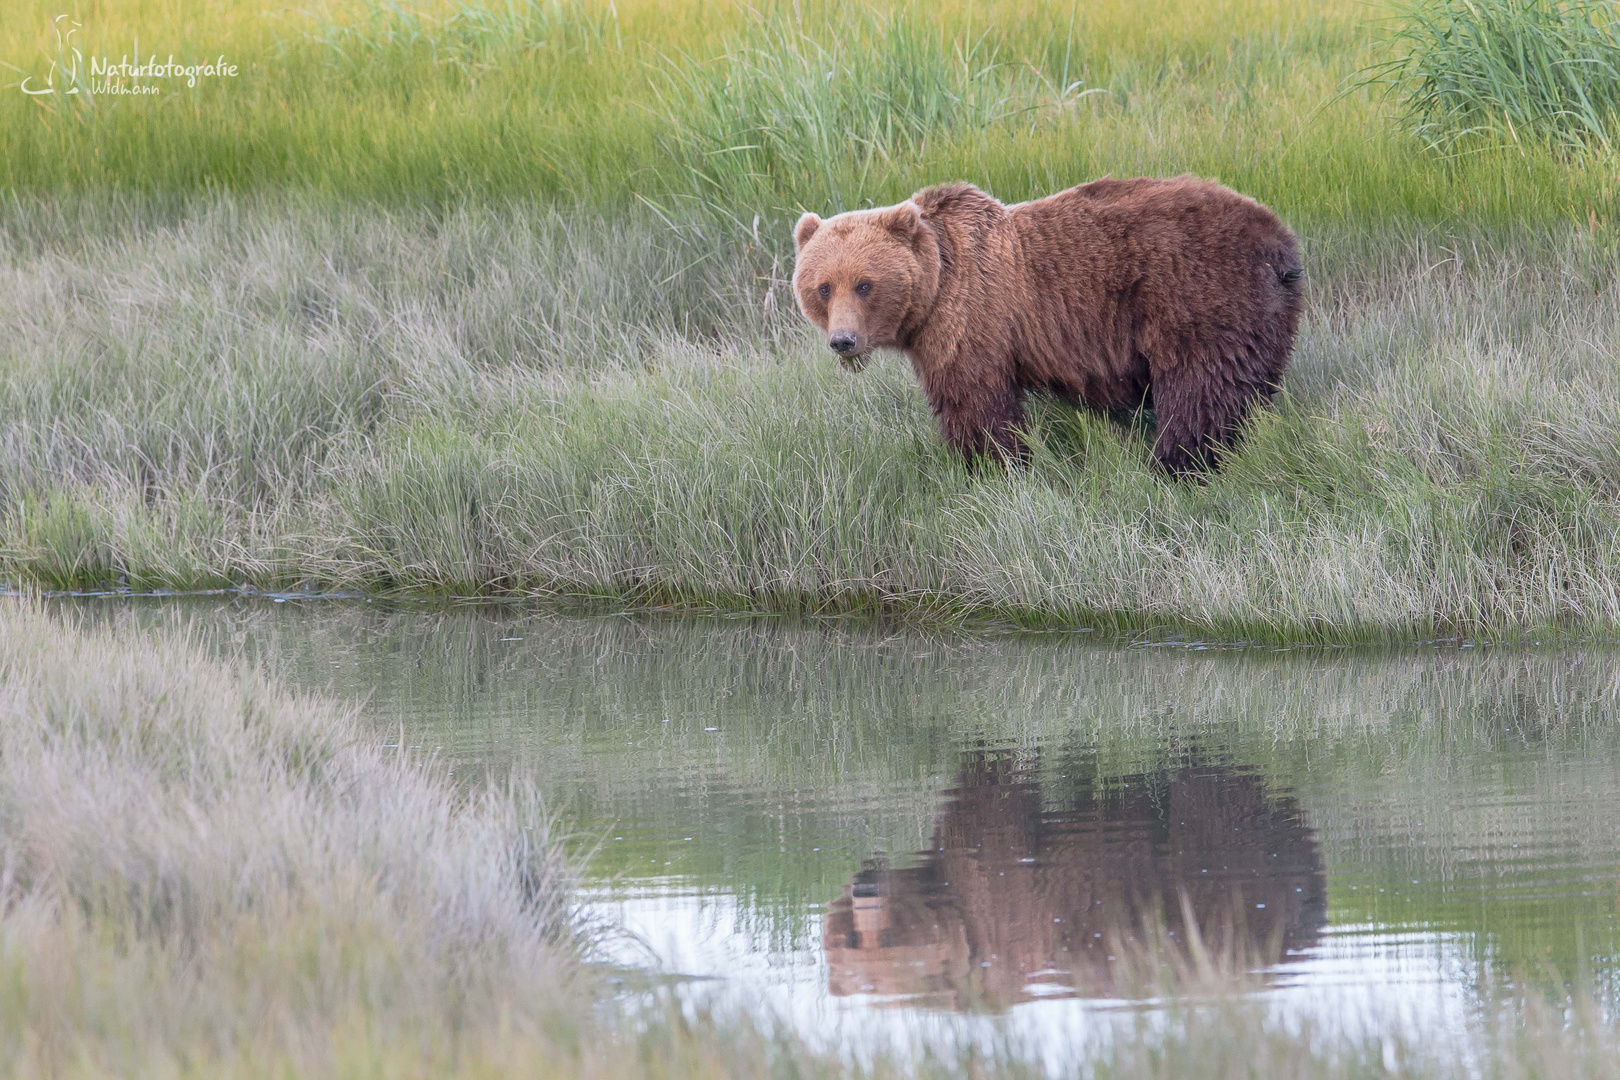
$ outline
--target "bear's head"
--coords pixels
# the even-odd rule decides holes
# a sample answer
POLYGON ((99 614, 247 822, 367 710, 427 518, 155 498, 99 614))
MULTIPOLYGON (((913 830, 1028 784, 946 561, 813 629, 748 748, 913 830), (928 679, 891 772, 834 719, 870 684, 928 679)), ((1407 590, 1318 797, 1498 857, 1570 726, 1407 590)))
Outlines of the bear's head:
POLYGON ((936 234, 913 201, 890 207, 844 213, 825 220, 812 213, 803 214, 795 229, 797 256, 792 284, 803 316, 824 333, 828 344, 847 368, 857 371, 864 367, 873 347, 903 347, 931 309, 939 288, 940 254, 936 234))

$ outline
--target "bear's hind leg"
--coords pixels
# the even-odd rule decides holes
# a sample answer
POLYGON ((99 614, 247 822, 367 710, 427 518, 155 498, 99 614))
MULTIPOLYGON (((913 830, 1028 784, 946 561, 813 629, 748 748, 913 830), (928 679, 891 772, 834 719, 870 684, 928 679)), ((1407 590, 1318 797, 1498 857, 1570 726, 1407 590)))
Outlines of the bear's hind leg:
POLYGON ((1192 357, 1182 357, 1177 365, 1154 371, 1152 391, 1158 427, 1152 454, 1169 473, 1180 476, 1205 472, 1217 465, 1220 454, 1229 449, 1248 410, 1255 402, 1269 400, 1276 386, 1260 372, 1245 369, 1262 367, 1228 359, 1201 364, 1192 357))

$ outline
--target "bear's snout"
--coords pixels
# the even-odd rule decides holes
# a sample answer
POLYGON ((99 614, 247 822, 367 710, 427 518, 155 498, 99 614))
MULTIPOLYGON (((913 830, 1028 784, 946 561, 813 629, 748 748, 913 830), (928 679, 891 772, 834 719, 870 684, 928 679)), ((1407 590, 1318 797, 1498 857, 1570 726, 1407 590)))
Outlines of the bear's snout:
POLYGON ((853 331, 839 330, 829 334, 828 341, 829 347, 841 356, 848 356, 864 350, 862 336, 853 331))

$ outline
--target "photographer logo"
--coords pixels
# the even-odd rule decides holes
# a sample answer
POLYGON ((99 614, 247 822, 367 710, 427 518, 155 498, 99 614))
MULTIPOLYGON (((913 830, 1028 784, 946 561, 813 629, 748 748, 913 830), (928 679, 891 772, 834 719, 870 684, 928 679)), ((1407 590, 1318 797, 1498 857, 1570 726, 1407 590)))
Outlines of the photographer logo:
POLYGON ((197 63, 178 61, 172 53, 161 59, 155 51, 143 60, 138 37, 134 41, 132 51, 114 60, 108 55, 91 55, 87 61, 74 39, 83 26, 65 14, 53 19, 52 27, 55 40, 55 54, 43 79, 30 75, 23 79, 20 88, 24 94, 34 97, 67 96, 154 96, 162 93, 164 81, 183 80, 186 88, 195 88, 203 79, 236 77, 239 69, 222 54, 213 59, 197 63))

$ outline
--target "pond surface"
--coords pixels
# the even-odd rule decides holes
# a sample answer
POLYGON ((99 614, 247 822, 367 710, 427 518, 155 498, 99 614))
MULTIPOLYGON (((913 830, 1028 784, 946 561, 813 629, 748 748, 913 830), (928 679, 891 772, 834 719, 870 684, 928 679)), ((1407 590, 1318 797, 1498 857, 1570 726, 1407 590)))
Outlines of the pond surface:
POLYGON ((688 979, 689 992, 768 1008, 816 1037, 877 1043, 894 1037, 1006 1035, 1051 1051, 1084 1043, 1141 994, 1116 957, 1150 942, 1173 963, 1194 946, 1246 960, 1278 1007, 1330 1021, 1454 1025, 1466 1020, 1490 984, 1577 977, 1613 1001, 1620 932, 1620 655, 1610 646, 1521 649, 1250 650, 1111 646, 1082 635, 964 637, 854 624, 539 615, 509 608, 435 611, 356 603, 238 601, 78 601, 106 617, 185 625, 218 650, 244 650, 291 682, 361 699, 382 740, 452 757, 458 770, 532 774, 578 836, 601 843, 591 866, 590 904, 640 935, 617 958, 688 979))

